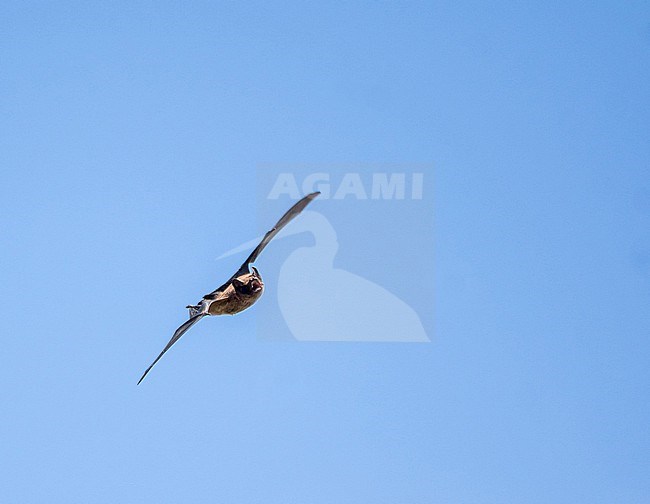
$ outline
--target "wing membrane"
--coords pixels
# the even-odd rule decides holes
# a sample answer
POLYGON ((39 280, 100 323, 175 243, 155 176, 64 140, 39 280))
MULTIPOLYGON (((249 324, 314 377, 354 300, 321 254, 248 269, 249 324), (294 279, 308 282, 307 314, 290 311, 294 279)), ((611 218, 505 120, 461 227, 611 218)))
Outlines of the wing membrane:
POLYGON ((206 315, 204 314, 197 314, 189 319, 177 329, 172 337, 168 343, 159 355, 153 362, 146 370, 138 382, 139 385, 141 382, 152 368, 171 347, 198 321, 206 315))
POLYGON ((280 219, 271 230, 266 233, 262 240, 247 258, 239 269, 231 279, 249 272, 249 265, 255 261, 259 255, 272 239, 293 219, 304 210, 307 205, 320 194, 320 191, 316 191, 305 196, 290 208, 280 219))

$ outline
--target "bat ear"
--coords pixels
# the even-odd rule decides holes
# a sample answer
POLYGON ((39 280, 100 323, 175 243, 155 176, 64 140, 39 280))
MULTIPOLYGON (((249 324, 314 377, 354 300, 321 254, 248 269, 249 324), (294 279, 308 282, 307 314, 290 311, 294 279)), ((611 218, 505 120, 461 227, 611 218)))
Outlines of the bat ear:
POLYGON ((254 276, 260 279, 261 279, 261 276, 259 272, 256 267, 253 266, 251 267, 254 273, 254 276))

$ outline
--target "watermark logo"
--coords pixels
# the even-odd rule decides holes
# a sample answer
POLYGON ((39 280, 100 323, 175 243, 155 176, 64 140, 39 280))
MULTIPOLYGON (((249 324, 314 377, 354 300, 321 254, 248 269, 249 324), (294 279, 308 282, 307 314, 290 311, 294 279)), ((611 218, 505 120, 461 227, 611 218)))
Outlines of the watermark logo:
MULTIPOLYGON (((261 199, 259 222, 267 224, 307 193, 320 190, 321 195, 294 220, 281 231, 256 264, 265 280, 267 294, 258 304, 258 333, 261 338, 273 340, 390 342, 428 342, 432 339, 433 293, 433 203, 427 192, 427 177, 432 176, 431 167, 419 165, 416 169, 405 165, 391 171, 375 167, 310 167, 263 166, 258 169, 258 193, 261 199)), ((255 246, 259 240, 255 238, 226 254, 238 253, 255 246)))
MULTIPOLYGON (((317 191, 321 192, 320 199, 329 199, 342 200, 349 197, 359 200, 373 199, 392 200, 392 199, 403 200, 407 194, 407 173, 370 173, 370 183, 369 188, 364 181, 362 174, 353 172, 344 174, 338 184, 334 185, 334 192, 332 187, 331 176, 328 172, 311 173, 305 176, 300 187, 294 173, 279 173, 266 199, 278 199, 283 195, 295 200, 299 199, 302 195, 317 191)), ((410 199, 422 199, 423 191, 424 173, 412 173, 408 175, 409 187, 410 199)))

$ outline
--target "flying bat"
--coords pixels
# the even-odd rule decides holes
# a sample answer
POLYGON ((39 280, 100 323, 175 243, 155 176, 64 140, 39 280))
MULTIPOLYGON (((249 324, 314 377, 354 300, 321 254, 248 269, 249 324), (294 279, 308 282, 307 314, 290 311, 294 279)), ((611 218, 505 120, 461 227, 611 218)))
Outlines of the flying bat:
POLYGON ((160 354, 146 370, 138 382, 139 385, 152 368, 173 345, 197 322, 204 317, 228 314, 233 315, 250 307, 260 298, 264 289, 264 284, 258 270, 254 266, 250 266, 273 238, 314 199, 319 195, 319 190, 305 196, 290 208, 280 219, 273 228, 266 233, 261 241, 235 273, 222 285, 212 292, 204 296, 198 304, 186 306, 189 310, 189 319, 176 330, 170 340, 160 354))

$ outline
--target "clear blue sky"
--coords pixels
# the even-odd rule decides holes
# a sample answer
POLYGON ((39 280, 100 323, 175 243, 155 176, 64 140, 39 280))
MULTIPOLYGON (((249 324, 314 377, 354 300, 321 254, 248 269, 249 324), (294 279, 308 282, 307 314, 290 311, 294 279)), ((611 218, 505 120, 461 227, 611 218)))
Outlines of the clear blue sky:
MULTIPOLYGON (((533 6, 529 3, 321 2, 9 2, 0 5, 0 313, 3 323, 0 356, 0 501, 27 503, 551 503, 650 503, 650 148, 650 9, 646 2, 575 2, 533 6), (186 314, 183 308, 227 278, 237 258, 215 261, 219 254, 257 235, 277 214, 260 223, 254 188, 260 163, 431 163, 435 246, 416 255, 392 240, 367 258, 369 268, 415 258, 430 265, 432 343, 425 344, 272 342, 258 336, 255 308, 233 318, 209 319, 188 333, 139 387, 134 384, 186 314)), ((335 217, 342 214, 333 201, 320 203, 319 212, 335 217)))

